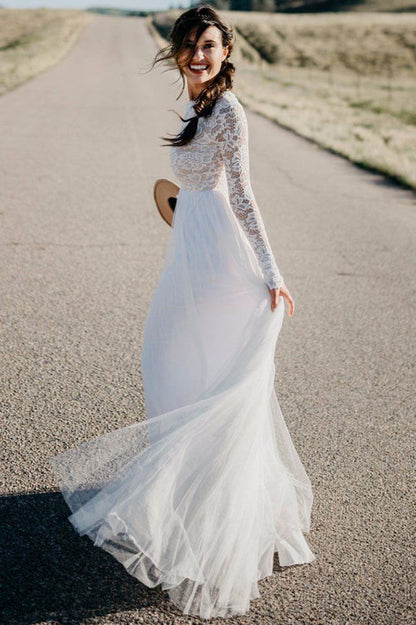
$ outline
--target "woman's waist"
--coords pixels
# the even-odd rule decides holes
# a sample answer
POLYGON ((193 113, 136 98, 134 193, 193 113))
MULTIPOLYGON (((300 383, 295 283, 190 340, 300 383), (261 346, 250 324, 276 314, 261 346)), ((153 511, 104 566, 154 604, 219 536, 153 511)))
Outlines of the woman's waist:
POLYGON ((207 214, 212 220, 219 211, 220 214, 228 212, 228 200, 227 196, 222 189, 215 187, 199 189, 192 189, 182 186, 179 190, 175 207, 176 218, 181 220, 180 215, 186 215, 186 219, 189 225, 192 215, 200 217, 207 214))
POLYGON ((190 187, 182 185, 180 188, 178 195, 180 194, 182 195, 203 194, 207 194, 215 192, 222 192, 222 190, 217 186, 205 188, 202 188, 190 187))
POLYGON ((208 188, 192 188, 181 186, 177 196, 177 203, 180 204, 192 206, 209 206, 213 203, 217 203, 222 204, 227 201, 227 195, 224 189, 217 186, 208 188))

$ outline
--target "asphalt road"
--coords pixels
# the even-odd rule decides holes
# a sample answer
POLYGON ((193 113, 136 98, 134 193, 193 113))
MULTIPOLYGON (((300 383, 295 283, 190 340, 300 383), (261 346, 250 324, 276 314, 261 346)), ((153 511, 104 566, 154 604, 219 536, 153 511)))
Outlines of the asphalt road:
MULTIPOLYGON (((50 472, 48 458, 91 437, 144 418, 140 357, 143 323, 161 270, 169 229, 156 213, 151 190, 156 177, 173 177, 161 136, 176 131, 177 119, 170 107, 182 113, 186 94, 177 102, 176 74, 158 69, 142 74, 157 50, 141 19, 99 17, 86 26, 75 47, 60 64, 0 98, 0 317, 1 323, 0 366, 4 441, 2 458, 1 537, 8 567, 3 620, 7 625, 51 623, 198 623, 199 619, 182 616, 159 588, 149 589, 127 574, 120 564, 85 537, 79 537, 66 519, 69 513, 50 472)), ((276 351, 276 390, 291 435, 312 482, 315 498, 308 541, 317 558, 312 564, 279 569, 260 583, 261 598, 252 602, 249 614, 229 621, 242 624, 305 625, 401 624, 413 622, 410 593, 414 590, 414 441, 416 196, 376 174, 368 173, 248 110, 252 183, 280 269, 295 299, 295 316, 285 318, 276 351)))

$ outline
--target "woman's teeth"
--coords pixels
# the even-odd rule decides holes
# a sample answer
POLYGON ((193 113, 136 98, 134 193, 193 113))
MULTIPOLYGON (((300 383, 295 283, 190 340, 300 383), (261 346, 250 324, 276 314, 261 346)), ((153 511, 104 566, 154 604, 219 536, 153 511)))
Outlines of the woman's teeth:
POLYGON ((208 65, 191 65, 189 66, 192 71, 198 71, 198 72, 206 70, 208 67, 208 65))

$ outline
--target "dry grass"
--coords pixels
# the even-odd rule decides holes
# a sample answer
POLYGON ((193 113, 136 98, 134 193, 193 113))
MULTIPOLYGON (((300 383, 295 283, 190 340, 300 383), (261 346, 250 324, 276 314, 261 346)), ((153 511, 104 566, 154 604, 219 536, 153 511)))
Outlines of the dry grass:
POLYGON ((349 11, 371 12, 369 11, 386 12, 416 12, 416 4, 415 0, 364 0, 360 3, 349 7, 349 11))
POLYGON ((94 16, 86 11, 69 10, 39 9, 18 10, 14 9, 0 9, 0 95, 10 90, 58 62, 71 48, 81 30, 94 16))
MULTIPOLYGON (((235 26, 237 39, 234 57, 237 68, 234 91, 248 107, 367 168, 375 169, 416 189, 416 15, 410 14, 341 13, 296 15, 271 14, 221 11, 222 15, 235 26)), ((170 11, 153 19, 165 21, 165 26, 178 15, 179 11, 170 11)))

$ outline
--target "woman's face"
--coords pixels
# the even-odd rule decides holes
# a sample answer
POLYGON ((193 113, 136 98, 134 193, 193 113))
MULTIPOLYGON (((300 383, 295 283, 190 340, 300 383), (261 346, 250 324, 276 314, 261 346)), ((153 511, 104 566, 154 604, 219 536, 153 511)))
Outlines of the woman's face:
MULTIPOLYGON (((184 65, 182 69, 187 79, 190 92, 198 93, 201 89, 201 87, 213 81, 215 77, 221 69, 222 62, 226 57, 228 53, 228 45, 223 49, 221 32, 217 27, 212 25, 206 28, 200 37, 195 48, 193 57, 188 65, 184 65)), ((196 31, 195 29, 189 33, 188 38, 185 42, 185 47, 190 50, 193 43, 196 31)), ((178 59, 182 62, 185 62, 186 56, 186 52, 178 59)))

